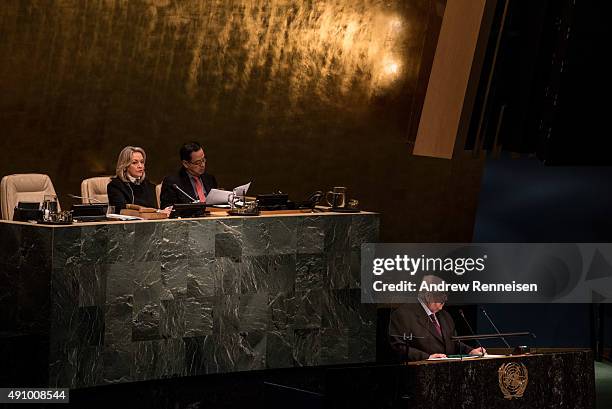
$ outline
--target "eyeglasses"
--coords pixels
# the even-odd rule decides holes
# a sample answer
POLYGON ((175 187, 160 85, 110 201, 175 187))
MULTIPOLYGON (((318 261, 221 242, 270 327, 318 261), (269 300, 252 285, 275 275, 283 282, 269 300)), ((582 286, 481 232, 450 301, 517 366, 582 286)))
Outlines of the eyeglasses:
POLYGON ((191 162, 190 160, 189 162, 190 164, 199 166, 203 166, 207 161, 206 157, 205 159, 204 157, 203 159, 191 162))

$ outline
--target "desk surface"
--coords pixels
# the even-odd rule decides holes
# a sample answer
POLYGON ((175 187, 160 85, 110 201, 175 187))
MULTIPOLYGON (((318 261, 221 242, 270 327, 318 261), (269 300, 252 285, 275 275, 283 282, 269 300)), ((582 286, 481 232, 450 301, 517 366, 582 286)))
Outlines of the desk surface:
POLYGON ((482 357, 463 359, 465 360, 455 359, 426 360, 407 362, 404 365, 413 366, 425 365, 454 362, 473 362, 487 360, 494 360, 498 359, 503 360, 508 359, 540 357, 548 354, 571 353, 582 353, 590 351, 590 350, 583 348, 537 348, 534 352, 530 353, 514 355, 510 355, 510 351, 505 348, 498 349, 494 349, 488 350, 491 356, 486 355, 482 357))
POLYGON ((205 217, 197 218, 157 219, 159 220, 131 220, 127 221, 117 220, 110 220, 94 222, 75 222, 69 225, 58 225, 40 224, 32 222, 21 222, 4 220, 0 220, 0 223, 33 226, 48 228, 69 228, 77 226, 91 226, 109 224, 127 224, 148 222, 148 223, 171 222, 190 220, 195 221, 199 220, 218 219, 263 218, 278 217, 311 216, 324 216, 322 217, 337 216, 370 215, 379 213, 364 211, 353 213, 344 213, 329 211, 313 212, 309 209, 301 210, 285 210, 261 211, 259 216, 229 216, 226 209, 211 208, 211 215, 205 217))

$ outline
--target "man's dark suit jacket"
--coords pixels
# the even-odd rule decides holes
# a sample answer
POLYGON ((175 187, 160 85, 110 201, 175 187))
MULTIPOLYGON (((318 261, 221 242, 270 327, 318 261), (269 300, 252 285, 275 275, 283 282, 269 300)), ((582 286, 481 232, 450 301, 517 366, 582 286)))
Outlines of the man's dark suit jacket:
MULTIPOLYGON (((177 203, 190 203, 191 201, 173 187, 174 183, 193 198, 197 199, 197 195, 190 181, 190 177, 183 166, 177 174, 166 176, 163 181, 160 196, 160 206, 162 209, 177 203)), ((199 177, 203 184, 204 190, 207 196, 210 190, 217 187, 215 176, 205 173, 199 177)))
POLYGON ((425 360, 433 353, 442 353, 447 355, 458 354, 466 354, 473 349, 468 345, 451 340, 451 336, 455 336, 455 326, 454 321, 449 313, 443 310, 439 311, 436 315, 442 331, 442 338, 438 333, 435 326, 419 302, 404 304, 391 313, 389 327, 389 339, 391 347, 396 353, 399 359, 412 361, 425 360), (414 337, 424 337, 416 338, 409 342, 408 355, 406 359, 405 344, 403 339, 397 335, 405 334, 410 337, 411 332, 414 337))

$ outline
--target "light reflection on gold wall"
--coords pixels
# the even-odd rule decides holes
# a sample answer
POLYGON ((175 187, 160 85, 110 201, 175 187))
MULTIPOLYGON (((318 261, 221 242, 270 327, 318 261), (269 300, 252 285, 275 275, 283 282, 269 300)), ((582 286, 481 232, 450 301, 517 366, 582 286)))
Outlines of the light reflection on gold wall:
MULTIPOLYGON (((405 76, 415 75, 414 65, 419 56, 408 56, 403 44, 411 38, 410 25, 380 1, 316 1, 312 7, 301 6, 301 2, 282 0, 260 0, 256 1, 242 1, 231 13, 227 13, 225 4, 213 3, 192 7, 177 7, 172 10, 172 19, 158 24, 173 24, 176 31, 185 30, 189 32, 184 45, 191 53, 190 63, 186 67, 185 92, 193 98, 206 91, 207 76, 221 77, 225 72, 224 85, 226 90, 245 92, 257 71, 268 70, 271 78, 285 78, 290 103, 296 104, 307 87, 311 87, 317 97, 324 99, 329 95, 330 78, 340 95, 348 94, 355 81, 360 82, 368 96, 383 92, 389 85, 405 76), (211 21, 217 33, 215 41, 210 41, 211 21), (232 52, 237 45, 243 54, 239 58, 232 52)), ((276 84, 270 80, 264 92, 272 93, 276 84)), ((152 15, 160 16, 156 10, 152 15)))

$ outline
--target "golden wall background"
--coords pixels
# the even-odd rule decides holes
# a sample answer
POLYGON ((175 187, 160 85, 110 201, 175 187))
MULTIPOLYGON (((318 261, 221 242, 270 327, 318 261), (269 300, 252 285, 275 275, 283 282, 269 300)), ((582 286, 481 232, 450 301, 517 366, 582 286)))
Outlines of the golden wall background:
POLYGON ((443 0, 4 0, 0 13, 0 175, 39 171, 51 175, 63 205, 70 203, 66 193, 78 193, 81 178, 113 173, 117 153, 125 144, 141 145, 148 152, 147 174, 156 183, 178 167, 178 147, 186 140, 197 139, 206 146, 209 169, 227 189, 253 179, 253 192, 265 193, 280 189, 299 201, 315 190, 343 184, 366 208, 383 212, 383 239, 407 241, 470 240, 481 170, 481 160, 459 159, 451 161, 414 157, 410 155, 444 7, 443 0))

